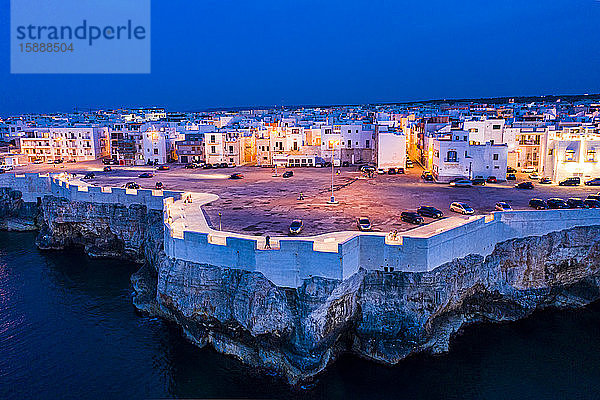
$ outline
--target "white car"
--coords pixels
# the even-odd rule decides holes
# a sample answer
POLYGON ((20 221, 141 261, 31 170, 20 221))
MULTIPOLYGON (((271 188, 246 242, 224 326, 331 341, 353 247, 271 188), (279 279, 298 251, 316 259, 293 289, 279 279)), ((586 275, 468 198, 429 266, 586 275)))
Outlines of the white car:
POLYGON ((377 171, 377 173, 381 175, 386 174, 386 173, 385 169, 381 168, 378 168, 377 171))
POLYGON ((459 187, 470 187, 472 186, 472 182, 469 180, 465 179, 461 179, 461 180, 454 181, 450 183, 450 186, 459 187))
POLYGON ((512 207, 506 202, 497 202, 495 205, 495 210, 500 211, 512 211, 512 207))
POLYGON ((452 202, 450 206, 450 210, 464 215, 469 215, 474 214, 474 210, 468 205, 466 203, 460 202, 452 202))
POLYGON ((531 173, 535 172, 535 168, 533 167, 525 167, 521 169, 521 172, 526 173, 531 173))
POLYGON ((293 220, 289 228, 289 233, 292 235, 296 235, 300 233, 303 227, 303 223, 302 220, 293 220))
POLYGON ((536 180, 540 179, 540 175, 536 172, 534 172, 529 175, 529 179, 536 180))

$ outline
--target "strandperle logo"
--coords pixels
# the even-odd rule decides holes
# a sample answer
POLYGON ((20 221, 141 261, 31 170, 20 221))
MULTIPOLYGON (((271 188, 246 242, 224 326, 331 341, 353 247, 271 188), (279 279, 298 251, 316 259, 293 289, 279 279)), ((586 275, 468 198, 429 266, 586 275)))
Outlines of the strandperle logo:
POLYGON ((16 26, 16 39, 21 40, 41 41, 72 40, 77 39, 86 41, 91 46, 95 41, 100 39, 111 40, 143 40, 147 38, 146 33, 146 27, 139 25, 135 25, 131 20, 127 20, 125 24, 121 25, 112 25, 100 26, 89 24, 85 18, 80 25, 74 27, 69 25, 57 26, 40 26, 38 25, 16 26))
POLYGON ((11 73, 150 73, 150 0, 11 0, 11 73))

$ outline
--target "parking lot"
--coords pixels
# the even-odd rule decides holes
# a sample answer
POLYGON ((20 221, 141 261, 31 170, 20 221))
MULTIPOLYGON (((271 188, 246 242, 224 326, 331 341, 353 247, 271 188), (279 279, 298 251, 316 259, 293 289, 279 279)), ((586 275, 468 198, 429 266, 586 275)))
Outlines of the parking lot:
MULTIPOLYGON (((560 187, 556 185, 539 185, 534 181, 534 190, 519 190, 514 188, 514 183, 529 180, 526 174, 517 174, 517 180, 467 188, 458 188, 447 185, 421 181, 420 177, 422 170, 417 164, 403 175, 376 175, 372 178, 365 177, 356 167, 336 168, 334 176, 334 193, 339 205, 330 205, 326 203, 331 195, 331 168, 293 168, 294 176, 286 179, 281 176, 284 170, 280 168, 275 178, 271 168, 241 167, 222 169, 184 169, 182 165, 171 164, 169 171, 158 171, 153 167, 127 167, 113 166, 112 172, 102 172, 104 166, 98 161, 85 163, 53 165, 41 164, 18 167, 15 172, 73 172, 81 175, 88 171, 94 171, 96 177, 88 181, 92 185, 119 187, 134 180, 144 188, 153 188, 156 182, 161 181, 166 189, 215 193, 221 199, 203 207, 213 227, 218 228, 220 219, 222 229, 241 233, 261 235, 266 234, 277 235, 286 234, 290 223, 294 219, 302 219, 304 223, 303 236, 343 230, 356 230, 356 217, 369 216, 375 231, 408 230, 415 226, 400 220, 400 212, 413 211, 421 205, 429 205, 438 208, 446 215, 458 215, 449 211, 449 204, 454 201, 467 202, 479 214, 492 212, 497 201, 506 201, 515 209, 528 209, 529 199, 536 197, 544 200, 554 197, 566 199, 570 197, 584 197, 600 192, 600 187, 560 187), (137 178, 141 172, 154 172, 153 178, 137 178), (245 178, 237 180, 228 179, 232 173, 241 173, 245 178), (297 200, 301 192, 305 200, 297 200)), ((432 220, 425 217, 426 224, 432 220)))

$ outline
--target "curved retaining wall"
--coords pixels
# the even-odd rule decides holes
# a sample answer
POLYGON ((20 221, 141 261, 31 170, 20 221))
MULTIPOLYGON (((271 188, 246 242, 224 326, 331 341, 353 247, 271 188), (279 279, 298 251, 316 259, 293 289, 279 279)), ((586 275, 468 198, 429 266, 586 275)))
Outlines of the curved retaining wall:
POLYGON ((22 192, 24 201, 33 202, 46 195, 53 195, 74 201, 104 203, 143 204, 152 209, 165 211, 164 249, 167 256, 177 259, 228 268, 260 272, 278 286, 299 287, 304 279, 314 276, 337 279, 346 279, 360 269, 390 269, 414 272, 429 271, 443 264, 470 254, 490 255, 497 243, 520 237, 538 236, 578 226, 600 225, 600 209, 589 209, 495 212, 489 215, 460 220, 454 217, 453 223, 448 223, 453 217, 405 232, 397 241, 392 241, 384 234, 351 232, 338 242, 329 243, 323 247, 323 236, 293 239, 275 238, 279 246, 269 250, 264 250, 264 238, 214 231, 208 227, 204 220, 201 228, 185 229, 175 234, 167 211, 175 202, 182 204, 182 193, 173 191, 129 190, 116 188, 80 187, 59 179, 37 174, 14 175, 5 173, 0 179, 0 186, 7 186, 22 192))

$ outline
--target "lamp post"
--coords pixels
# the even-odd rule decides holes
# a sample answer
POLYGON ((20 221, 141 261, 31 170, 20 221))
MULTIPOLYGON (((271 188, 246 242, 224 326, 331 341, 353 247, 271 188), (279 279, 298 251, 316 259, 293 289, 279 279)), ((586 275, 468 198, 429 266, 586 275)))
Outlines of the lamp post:
POLYGON ((218 213, 219 219, 219 231, 223 230, 222 229, 222 226, 221 221, 222 213, 220 212, 218 213))
POLYGON ((334 193, 334 164, 335 146, 337 143, 337 141, 331 141, 332 146, 331 167, 331 196, 329 201, 327 201, 327 204, 334 205, 339 204, 339 202, 335 200, 334 193))

